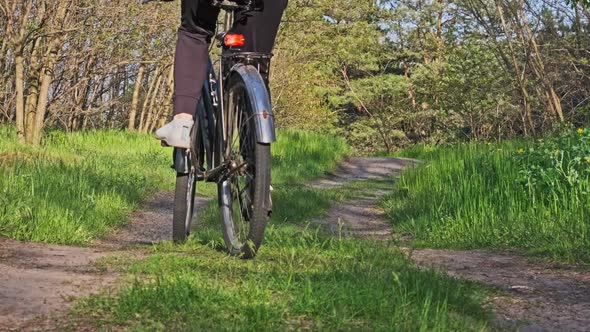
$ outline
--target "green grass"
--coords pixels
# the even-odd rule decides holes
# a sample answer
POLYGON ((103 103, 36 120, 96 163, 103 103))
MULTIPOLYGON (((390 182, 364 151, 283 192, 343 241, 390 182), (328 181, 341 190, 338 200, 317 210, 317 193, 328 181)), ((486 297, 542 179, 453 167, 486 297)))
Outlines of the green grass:
POLYGON ((487 331, 488 316, 479 303, 490 292, 480 286, 456 280, 434 271, 417 268, 393 243, 327 236, 308 221, 320 215, 334 204, 340 204, 358 194, 357 190, 369 188, 358 183, 339 190, 318 190, 280 186, 275 196, 276 204, 275 215, 267 230, 264 244, 255 260, 247 261, 227 256, 224 251, 216 207, 212 204, 200 214, 202 222, 198 231, 187 244, 180 246, 168 242, 153 246, 151 256, 128 267, 124 262, 127 284, 116 294, 105 294, 92 297, 78 304, 73 313, 73 327, 89 323, 100 329, 109 329, 114 326, 133 331, 171 330, 186 331, 216 330, 261 331, 289 330, 446 331, 487 331))
MULTIPOLYGON (((444 147, 416 147, 404 152, 403 156, 421 159, 425 162, 415 169, 405 172, 396 185, 395 192, 384 200, 383 205, 397 230, 413 235, 418 246, 461 248, 516 248, 531 254, 561 261, 590 263, 590 199, 588 178, 582 178, 568 191, 543 191, 528 188, 524 183, 528 178, 522 171, 527 168, 539 169, 532 158, 529 160, 518 155, 518 151, 524 156, 539 144, 530 142, 504 142, 495 144, 462 144, 444 147)), ((550 178, 553 188, 563 188, 559 185, 550 178)))
MULTIPOLYGON (((123 274, 121 286, 116 292, 93 296, 78 303, 73 310, 69 328, 75 330, 81 326, 107 330, 124 329, 140 331, 198 330, 394 330, 432 331, 487 330, 488 317, 479 304, 489 291, 477 285, 456 280, 430 270, 419 269, 391 242, 386 243, 330 237, 308 222, 324 213, 334 204, 341 204, 377 183, 351 184, 342 189, 322 190, 311 189, 302 184, 331 170, 350 150, 341 139, 293 131, 282 131, 273 150, 273 176, 275 211, 258 258, 252 262, 229 257, 224 250, 216 204, 212 203, 199 213, 200 227, 187 244, 179 246, 167 241, 148 249, 148 256, 141 261, 126 257, 106 259, 96 264, 102 269, 119 269, 123 274)), ((83 244, 121 224, 142 199, 154 191, 172 189, 174 176, 169 167, 170 150, 162 149, 150 137, 113 131, 70 134, 55 132, 49 135, 42 149, 30 149, 16 144, 13 129, 0 128, 2 136, 10 138, 0 142, 0 185, 2 205, 0 227, 1 235, 27 240, 74 244, 83 244)), ((205 194, 213 194, 212 188, 204 187, 205 194)))
POLYGON ((200 213, 201 224, 187 244, 179 246, 167 241, 153 247, 148 258, 128 266, 128 262, 112 263, 111 268, 121 267, 125 270, 127 283, 117 293, 94 296, 78 304, 73 312, 72 329, 79 325, 92 324, 95 328, 108 330, 114 327, 135 331, 199 331, 203 330, 226 331, 340 330, 397 331, 486 331, 489 317, 480 304, 490 291, 475 284, 456 280, 434 271, 417 268, 394 244, 328 236, 308 221, 321 215, 334 204, 340 204, 382 183, 351 184, 339 190, 315 190, 295 185, 278 185, 275 194, 275 213, 267 229, 264 243, 255 261, 245 261, 225 255, 217 210, 214 202, 200 213))
MULTIPOLYGON (((158 142, 149 136, 118 131, 103 131, 68 134, 58 131, 48 133, 41 148, 34 149, 17 144, 14 128, 0 127, 0 191, 0 235, 20 240, 76 245, 87 245, 92 239, 106 235, 113 228, 125 223, 128 215, 147 196, 154 192, 173 189, 174 174, 171 168, 171 150, 161 148, 158 142)), ((294 131, 280 131, 279 142, 273 146, 275 176, 273 180, 278 185, 299 179, 321 176, 324 170, 332 168, 349 150, 347 145, 341 139, 294 131)), ((199 195, 214 196, 214 186, 199 184, 199 195)))
POLYGON ((172 190, 173 176, 170 170, 170 153, 159 147, 156 141, 142 135, 111 131, 65 134, 57 131, 49 134, 41 148, 34 149, 17 144, 13 128, 2 127, 0 133, 3 138, 0 144, 0 235, 20 240, 82 245, 97 237, 105 235, 111 229, 124 223, 127 216, 143 198, 157 190, 172 190))
POLYGON ((280 184, 284 184, 295 183, 312 179, 324 175, 327 170, 333 170, 342 157, 351 154, 351 149, 342 138, 336 137, 301 131, 293 130, 283 130, 278 140, 278 144, 272 145, 273 161, 272 159, 273 175, 273 183, 280 184))
POLYGON ((256 261, 245 261, 229 257, 223 253, 194 242, 181 247, 162 245, 148 258, 132 266, 127 277, 129 281, 116 295, 94 296, 77 306, 74 313, 78 323, 85 320, 100 329, 120 328, 137 331, 158 330, 190 331, 213 330, 265 331, 310 329, 315 330, 447 331, 486 330, 486 316, 479 303, 486 292, 476 285, 459 281, 435 272, 418 269, 395 248, 372 242, 327 239, 310 230, 288 231, 272 226, 267 236, 268 240, 256 261))

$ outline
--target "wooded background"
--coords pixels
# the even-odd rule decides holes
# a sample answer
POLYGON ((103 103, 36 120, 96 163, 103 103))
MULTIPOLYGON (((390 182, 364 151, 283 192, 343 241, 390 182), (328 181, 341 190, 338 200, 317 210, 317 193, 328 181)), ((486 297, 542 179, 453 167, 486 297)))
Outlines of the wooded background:
MULTIPOLYGON (((585 1, 579 4, 561 0, 291 0, 276 46, 271 81, 278 126, 328 132, 344 136, 357 148, 367 152, 398 149, 414 143, 437 143, 469 139, 489 140, 546 134, 566 122, 584 127, 590 118, 590 12, 585 1)), ((35 145, 41 144, 44 130, 51 128, 73 131, 86 129, 115 128, 151 132, 167 120, 171 112, 173 55, 179 18, 179 2, 143 4, 126 0, 0 0, 0 123, 13 123, 23 141, 35 145)))

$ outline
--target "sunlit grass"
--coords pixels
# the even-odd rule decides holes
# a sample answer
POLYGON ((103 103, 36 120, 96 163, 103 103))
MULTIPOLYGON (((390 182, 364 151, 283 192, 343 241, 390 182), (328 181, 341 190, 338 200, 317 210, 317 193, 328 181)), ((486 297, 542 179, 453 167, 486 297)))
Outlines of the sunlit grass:
POLYGON ((559 195, 551 198, 542 193, 530 193, 523 184, 521 168, 514 156, 523 153, 530 142, 506 142, 496 144, 463 144, 446 147, 417 147, 403 153, 404 156, 424 159, 424 163, 415 170, 406 171, 396 185, 395 192, 384 201, 383 205, 397 230, 413 235, 418 245, 459 248, 518 248, 537 255, 562 260, 590 262, 590 195, 584 193, 588 187, 588 180, 577 183, 576 195, 559 195))
MULTIPOLYGON (((174 174, 171 168, 171 150, 162 148, 156 140, 149 136, 118 131, 98 131, 68 134, 55 130, 46 136, 42 147, 35 149, 17 144, 13 127, 0 127, 0 186, 0 235, 16 239, 51 243, 83 245, 89 243, 92 239, 106 235, 113 228, 125 223, 129 214, 149 195, 157 191, 173 191, 174 174)), ((295 131, 279 131, 279 141, 273 147, 274 161, 274 174, 273 183, 279 186, 295 179, 309 179, 322 175, 323 170, 333 167, 348 151, 348 147, 341 139, 295 131)), ((198 194, 215 197, 215 187, 210 184, 198 184, 198 194)))
MULTIPOLYGON (((256 260, 246 261, 228 256, 224 250, 217 205, 213 202, 198 213, 199 225, 186 245, 165 242, 150 248, 146 258, 137 262, 127 257, 99 262, 102 269, 120 268, 124 272, 123 283, 116 293, 94 296, 77 304, 72 314, 73 331, 80 324, 106 330, 127 329, 140 331, 201 330, 401 330, 432 331, 487 330, 487 317, 479 303, 487 291, 476 285, 455 280, 433 271, 418 269, 390 242, 384 243, 355 239, 338 239, 323 233, 309 221, 322 215, 334 204, 342 204, 371 185, 351 184, 341 189, 321 190, 309 188, 303 184, 330 171, 350 151, 341 139, 293 131, 279 133, 279 143, 273 146, 274 215, 268 226, 264 244, 256 260)), ((172 190, 174 175, 170 167, 170 150, 160 148, 150 137, 113 131, 73 134, 51 133, 42 149, 31 149, 17 145, 11 128, 2 128, 9 139, 0 142, 2 206, 1 234, 19 239, 82 245, 124 223, 128 214, 147 196, 155 190, 172 190)), ((199 186, 199 194, 214 195, 214 188, 199 186)))
POLYGON ((242 261, 193 242, 180 248, 171 246, 158 248, 157 253, 132 267, 129 278, 133 280, 115 296, 106 295, 93 297, 77 307, 75 314, 79 320, 89 316, 95 326, 105 328, 117 326, 133 330, 191 331, 210 330, 264 331, 309 329, 314 330, 446 331, 486 330, 486 316, 479 303, 485 293, 477 285, 461 282, 432 271, 418 269, 395 248, 372 242, 327 239, 312 231, 284 232, 272 227, 267 237, 281 240, 267 243, 259 257, 253 261, 242 261))
POLYGON ((216 205, 212 204, 200 213, 201 224, 187 244, 179 246, 167 241, 153 247, 150 257, 132 265, 126 278, 130 282, 117 294, 106 294, 93 297, 79 304, 73 314, 74 322, 91 317, 91 323, 100 328, 121 327, 132 330, 243 331, 324 330, 431 331, 486 331, 488 316, 481 308, 480 303, 488 291, 474 284, 453 279, 436 272, 417 268, 393 243, 329 236, 308 221, 320 216, 334 204, 343 204, 362 187, 356 184, 337 190, 319 190, 300 188, 277 189, 276 201, 280 203, 267 230, 264 243, 257 258, 251 262, 228 256, 224 251, 216 205))
POLYGON ((170 153, 162 149, 155 140, 143 135, 112 131, 91 132, 71 134, 53 132, 48 135, 43 146, 35 149, 17 144, 12 129, 5 127, 0 129, 3 139, 0 145, 0 217, 0 235, 22 240, 67 244, 85 244, 94 238, 105 235, 111 229, 126 222, 126 217, 144 197, 158 190, 171 190, 173 183, 170 170, 170 153))
POLYGON ((289 130, 280 131, 280 136, 278 142, 272 146, 273 160, 273 184, 290 183, 303 181, 324 175, 326 171, 332 170, 343 157, 351 153, 351 149, 342 138, 303 131, 289 130))

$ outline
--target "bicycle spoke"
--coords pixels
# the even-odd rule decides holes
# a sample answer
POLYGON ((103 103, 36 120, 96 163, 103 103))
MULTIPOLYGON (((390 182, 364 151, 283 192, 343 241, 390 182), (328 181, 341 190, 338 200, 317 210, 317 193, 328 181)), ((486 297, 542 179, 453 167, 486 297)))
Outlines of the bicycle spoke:
POLYGON ((252 161, 245 157, 242 151, 251 152, 246 156, 251 158, 252 151, 251 132, 250 123, 252 119, 252 115, 245 118, 246 114, 244 111, 244 104, 246 101, 241 95, 235 104, 236 108, 235 112, 231 112, 232 119, 235 119, 235 121, 232 120, 231 129, 232 134, 231 136, 231 142, 229 145, 229 151, 233 152, 238 151, 237 147, 238 143, 240 147, 240 156, 247 161, 252 161))
POLYGON ((235 151, 236 144, 239 144, 240 137, 242 134, 242 126, 245 124, 241 121, 242 119, 242 113, 243 113, 241 108, 242 106, 242 98, 240 98, 238 104, 237 102, 237 107, 236 112, 231 112, 233 113, 237 113, 235 125, 236 126, 232 125, 232 129, 236 129, 236 133, 232 136, 231 148, 230 149, 231 151, 235 151))
POLYGON ((231 175, 231 180, 232 212, 235 235, 243 245, 248 239, 250 227, 249 223, 252 217, 253 199, 253 187, 255 179, 254 172, 254 149, 251 124, 252 119, 247 112, 246 99, 244 96, 245 90, 234 90, 230 97, 230 106, 228 117, 228 134, 226 146, 226 159, 236 165, 231 175))

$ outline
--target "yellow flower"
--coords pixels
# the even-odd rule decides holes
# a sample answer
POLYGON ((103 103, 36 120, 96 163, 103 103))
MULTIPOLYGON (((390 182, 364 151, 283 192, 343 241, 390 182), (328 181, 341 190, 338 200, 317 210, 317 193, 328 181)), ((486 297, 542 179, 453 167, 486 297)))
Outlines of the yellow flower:
POLYGON ((525 150, 521 148, 517 150, 518 154, 522 154, 526 151, 525 150))
POLYGON ((583 132, 585 132, 583 128, 579 128, 577 131, 579 135, 580 134, 581 135, 585 133, 583 132))
POLYGON ((585 157, 585 159, 586 163, 590 164, 590 157, 585 157))

